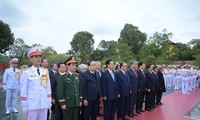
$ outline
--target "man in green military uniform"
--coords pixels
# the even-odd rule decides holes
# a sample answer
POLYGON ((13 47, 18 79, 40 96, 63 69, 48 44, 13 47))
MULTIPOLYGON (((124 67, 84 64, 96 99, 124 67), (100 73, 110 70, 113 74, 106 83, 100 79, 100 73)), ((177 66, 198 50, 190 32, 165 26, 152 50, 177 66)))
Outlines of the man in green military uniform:
POLYGON ((66 67, 67 65, 68 72, 66 72, 66 74, 60 76, 58 79, 57 83, 58 83, 57 87, 59 103, 60 103, 62 111, 63 111, 63 120, 78 120, 78 115, 79 107, 82 106, 82 95, 80 81, 79 76, 76 72, 75 74, 76 68, 76 62, 74 58, 75 57, 70 57, 65 61, 66 67))

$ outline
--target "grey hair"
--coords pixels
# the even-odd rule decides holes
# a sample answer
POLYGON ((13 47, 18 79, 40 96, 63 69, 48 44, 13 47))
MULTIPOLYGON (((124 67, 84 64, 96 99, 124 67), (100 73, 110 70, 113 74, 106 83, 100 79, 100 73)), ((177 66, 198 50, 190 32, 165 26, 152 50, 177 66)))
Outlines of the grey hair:
POLYGON ((83 68, 87 68, 87 65, 83 64, 81 64, 78 66, 81 71, 83 68))

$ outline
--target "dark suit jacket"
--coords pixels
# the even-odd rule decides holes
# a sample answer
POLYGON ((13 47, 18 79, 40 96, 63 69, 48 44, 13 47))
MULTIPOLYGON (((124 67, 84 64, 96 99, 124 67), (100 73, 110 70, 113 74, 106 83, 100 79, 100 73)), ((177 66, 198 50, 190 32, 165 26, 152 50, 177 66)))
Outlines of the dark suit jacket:
POLYGON ((60 73, 58 72, 54 74, 50 77, 51 84, 52 98, 53 99, 59 100, 58 99, 57 86, 57 81, 60 75, 60 73))
MULTIPOLYGON (((133 70, 131 68, 126 71, 128 72, 126 72, 129 78, 130 82, 130 84, 132 92, 137 92, 138 88, 138 79, 133 70)), ((137 75, 137 72, 136 73, 137 75)))
POLYGON ((49 74, 50 78, 54 73, 52 69, 48 69, 49 74))
POLYGON ((87 71, 83 73, 82 77, 80 78, 82 83, 82 87, 83 97, 84 100, 96 100, 100 98, 101 96, 101 92, 100 83, 99 79, 100 80, 98 73, 95 70, 94 74, 95 72, 95 76, 93 76, 91 72, 88 69, 87 71))
POLYGON ((159 89, 159 79, 157 73, 152 72, 155 82, 155 90, 158 91, 159 89))
POLYGON ((138 75, 139 83, 138 89, 141 91, 145 91, 146 87, 146 77, 145 77, 140 69, 137 70, 138 75))
POLYGON ((149 90, 154 91, 156 90, 156 78, 157 80, 156 75, 155 77, 153 73, 150 73, 150 71, 148 71, 144 74, 146 75, 147 85, 147 89, 151 89, 149 90))
POLYGON ((120 97, 128 97, 130 93, 131 89, 130 87, 130 83, 128 75, 125 75, 120 69, 116 74, 117 82, 118 90, 119 88, 120 97))
POLYGON ((159 70, 158 72, 159 84, 159 91, 163 92, 167 92, 166 91, 164 80, 163 73, 162 74, 159 70))
POLYGON ((107 99, 112 100, 116 99, 116 98, 119 93, 119 92, 116 79, 116 74, 114 71, 115 81, 113 80, 109 71, 107 70, 105 70, 102 74, 101 78, 102 84, 102 97, 107 97, 107 99))

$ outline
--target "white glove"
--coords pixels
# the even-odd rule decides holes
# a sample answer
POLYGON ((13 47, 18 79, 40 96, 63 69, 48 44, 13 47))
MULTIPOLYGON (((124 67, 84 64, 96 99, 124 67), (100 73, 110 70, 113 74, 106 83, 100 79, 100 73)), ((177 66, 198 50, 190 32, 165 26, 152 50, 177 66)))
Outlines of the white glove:
POLYGON ((23 112, 27 113, 28 111, 27 107, 22 107, 23 112))

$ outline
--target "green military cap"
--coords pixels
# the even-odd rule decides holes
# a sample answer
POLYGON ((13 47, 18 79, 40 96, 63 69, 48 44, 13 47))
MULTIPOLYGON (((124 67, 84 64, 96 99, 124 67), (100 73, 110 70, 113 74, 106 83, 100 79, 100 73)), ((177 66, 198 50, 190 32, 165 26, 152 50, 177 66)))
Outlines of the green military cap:
POLYGON ((71 63, 77 63, 77 61, 76 61, 74 56, 70 56, 65 62, 66 66, 67 65, 71 63))

